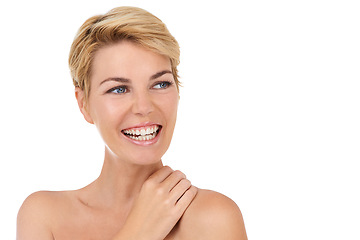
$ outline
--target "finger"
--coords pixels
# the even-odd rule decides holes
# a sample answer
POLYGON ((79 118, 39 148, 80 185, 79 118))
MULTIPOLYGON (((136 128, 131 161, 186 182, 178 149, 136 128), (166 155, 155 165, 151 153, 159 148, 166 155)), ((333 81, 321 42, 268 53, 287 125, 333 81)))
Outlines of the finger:
POLYGON ((198 190, 195 186, 191 186, 180 198, 176 204, 176 209, 177 207, 179 211, 183 213, 187 208, 193 200, 195 197, 198 191, 198 190))
POLYGON ((161 184, 164 189, 169 192, 178 184, 181 180, 186 178, 185 174, 178 170, 172 172, 161 184))
POLYGON ((173 171, 169 166, 165 166, 163 167, 151 175, 148 179, 148 180, 153 181, 159 183, 163 182, 173 171))
POLYGON ((173 203, 174 201, 174 204, 178 201, 191 186, 191 182, 187 179, 183 179, 171 190, 170 194, 170 198, 173 203))

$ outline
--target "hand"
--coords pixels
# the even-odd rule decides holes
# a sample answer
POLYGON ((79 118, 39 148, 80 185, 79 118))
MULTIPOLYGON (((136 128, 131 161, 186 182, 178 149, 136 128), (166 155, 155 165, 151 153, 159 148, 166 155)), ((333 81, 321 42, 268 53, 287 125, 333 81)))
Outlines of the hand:
POLYGON ((132 239, 163 240, 169 233, 181 217, 196 195, 197 193, 197 188, 193 186, 183 173, 179 171, 174 171, 168 166, 163 167, 148 178, 143 185, 139 194, 130 212, 122 231, 127 233, 120 236, 126 236, 127 239, 132 239))

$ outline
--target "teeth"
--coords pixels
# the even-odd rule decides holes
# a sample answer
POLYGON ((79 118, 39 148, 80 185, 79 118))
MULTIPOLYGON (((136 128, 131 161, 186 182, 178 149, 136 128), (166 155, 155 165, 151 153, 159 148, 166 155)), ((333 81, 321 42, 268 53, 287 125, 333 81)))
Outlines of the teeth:
POLYGON ((142 136, 143 135, 138 136, 128 135, 129 138, 139 141, 146 141, 154 139, 156 137, 157 133, 156 132, 150 135, 142 136))
POLYGON ((131 129, 123 130, 123 133, 127 135, 129 138, 140 141, 147 141, 152 139, 156 137, 157 133, 158 129, 159 131, 159 126, 155 125, 157 126, 152 126, 147 128, 137 129, 131 129))

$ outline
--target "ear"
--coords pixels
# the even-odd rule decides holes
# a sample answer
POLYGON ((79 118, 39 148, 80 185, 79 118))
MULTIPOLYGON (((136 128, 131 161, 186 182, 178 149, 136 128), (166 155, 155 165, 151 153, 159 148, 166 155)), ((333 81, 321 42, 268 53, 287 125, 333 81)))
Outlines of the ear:
POLYGON ((76 97, 79 108, 86 121, 90 123, 90 124, 94 124, 92 118, 87 109, 87 103, 85 101, 85 95, 84 91, 79 88, 80 87, 75 87, 75 97, 76 97))

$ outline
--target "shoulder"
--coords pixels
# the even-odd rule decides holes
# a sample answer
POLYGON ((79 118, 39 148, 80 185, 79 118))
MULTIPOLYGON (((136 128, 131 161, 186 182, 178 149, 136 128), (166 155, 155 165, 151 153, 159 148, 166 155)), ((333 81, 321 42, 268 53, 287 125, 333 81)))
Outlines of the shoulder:
POLYGON ((180 228, 184 239, 205 239, 209 240, 222 239, 232 240, 247 239, 242 215, 240 209, 234 201, 224 195, 214 191, 199 189, 198 194, 185 213, 180 223, 180 228))
POLYGON ((65 197, 65 192, 60 192, 40 191, 32 194, 26 198, 19 210, 17 218, 17 239, 21 240, 30 239, 53 239, 51 232, 51 228, 53 221, 54 211, 57 211, 58 207, 60 207, 65 197))

